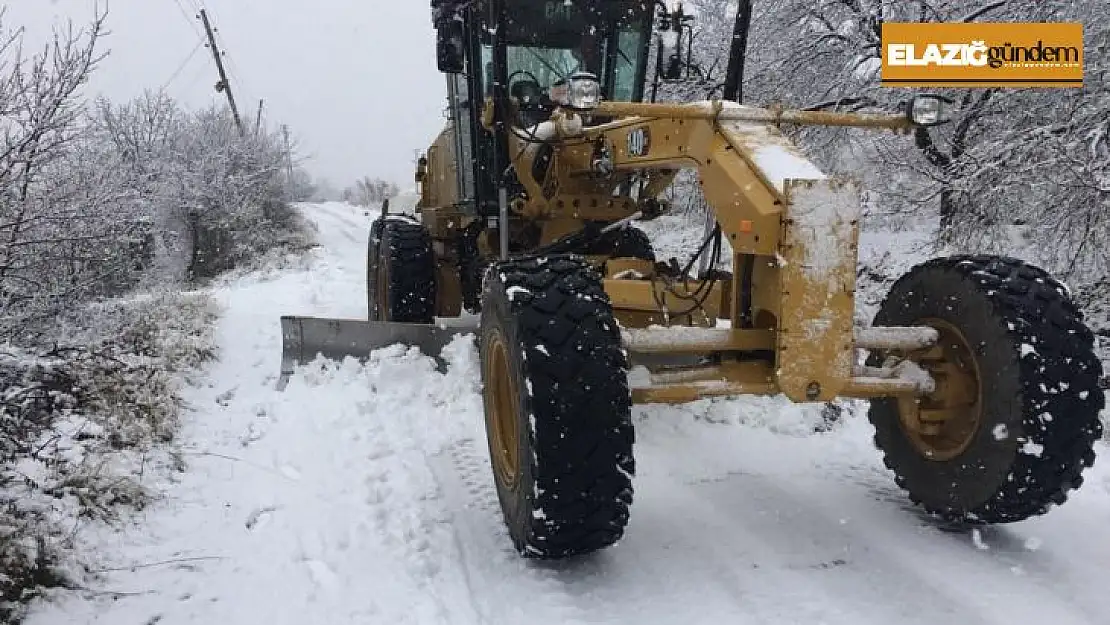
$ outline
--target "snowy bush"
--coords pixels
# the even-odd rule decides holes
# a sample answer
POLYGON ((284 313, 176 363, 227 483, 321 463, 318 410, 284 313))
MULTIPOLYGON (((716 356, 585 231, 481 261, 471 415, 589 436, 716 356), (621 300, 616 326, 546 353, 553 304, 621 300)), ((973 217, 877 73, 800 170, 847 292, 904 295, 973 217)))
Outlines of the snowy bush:
POLYGON ((354 185, 343 190, 340 199, 353 205, 367 207, 379 205, 384 201, 398 195, 399 189, 395 183, 377 178, 365 177, 356 181, 354 185))
POLYGON ((24 51, 21 29, 7 29, 0 10, 0 586, 0 623, 17 619, 20 605, 46 587, 68 584, 78 530, 89 520, 111 521, 147 504, 153 495, 141 484, 144 473, 178 465, 166 443, 175 439, 182 407, 181 385, 214 354, 212 331, 217 311, 209 296, 177 290, 257 259, 310 246, 311 233, 289 202, 290 183, 283 173, 289 157, 276 135, 261 128, 243 135, 218 108, 191 113, 162 95, 150 94, 121 106, 101 100, 88 107, 79 94, 101 57, 97 47, 105 26, 101 15, 83 29, 58 28, 53 42, 37 51, 24 51))
POLYGON ((43 339, 52 319, 97 298, 115 297, 133 288, 205 280, 276 249, 304 249, 313 241, 290 201, 284 166, 289 158, 277 134, 261 128, 241 135, 229 116, 216 108, 190 113, 164 95, 150 94, 120 106, 101 100, 87 108, 78 93, 100 59, 96 48, 105 24, 99 18, 84 30, 59 30, 54 44, 31 56, 22 50, 21 30, 8 31, 0 21, 0 337, 28 347, 43 339))
POLYGON ((9 349, 0 356, 0 500, 0 621, 8 622, 18 614, 19 605, 45 588, 68 584, 76 531, 88 520, 114 521, 127 509, 142 509, 154 496, 140 482, 142 474, 157 465, 173 465, 161 445, 175 438, 182 406, 179 389, 189 374, 214 356, 212 329, 218 311, 208 295, 161 292, 91 306, 73 319, 93 320, 82 323, 71 322, 56 329, 63 343, 46 350, 9 349))
POLYGON ((144 214, 153 215, 154 223, 151 246, 139 250, 147 255, 140 260, 152 261, 156 280, 194 281, 210 278, 275 248, 302 249, 312 244, 299 214, 291 205, 284 173, 287 156, 279 135, 261 129, 241 135, 232 119, 216 108, 189 114, 164 95, 151 93, 123 106, 99 100, 88 118, 89 133, 101 145, 107 146, 112 158, 123 164, 122 184, 132 196, 139 198, 144 214))

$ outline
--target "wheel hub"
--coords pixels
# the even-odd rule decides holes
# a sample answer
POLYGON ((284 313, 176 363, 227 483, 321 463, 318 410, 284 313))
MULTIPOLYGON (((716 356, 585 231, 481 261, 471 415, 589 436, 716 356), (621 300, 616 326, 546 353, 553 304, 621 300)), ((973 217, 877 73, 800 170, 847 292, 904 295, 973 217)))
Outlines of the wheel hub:
POLYGON ((520 468, 519 447, 519 414, 520 410, 518 389, 511 375, 508 352, 504 337, 499 331, 492 335, 487 346, 485 373, 484 399, 488 426, 491 432, 492 446, 492 462, 495 475, 505 488, 515 488, 520 468))
POLYGON ((982 409, 982 378, 975 354, 963 333, 954 325, 944 320, 930 318, 917 322, 937 329, 939 337, 935 347, 914 360, 929 371, 936 383, 935 391, 921 399, 917 410, 900 410, 902 425, 910 441, 923 457, 936 461, 947 461, 960 455, 970 446, 980 429, 982 409))

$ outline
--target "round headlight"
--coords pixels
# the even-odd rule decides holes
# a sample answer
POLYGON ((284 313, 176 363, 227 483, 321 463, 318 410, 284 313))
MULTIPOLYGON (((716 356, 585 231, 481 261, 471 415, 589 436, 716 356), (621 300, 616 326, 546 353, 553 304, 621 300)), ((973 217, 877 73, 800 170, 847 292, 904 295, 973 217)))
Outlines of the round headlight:
POLYGON ((949 106, 954 101, 949 98, 934 94, 916 95, 909 103, 908 112, 909 119, 914 125, 926 127, 940 125, 950 121, 949 106))
POLYGON ((550 89, 550 99, 562 106, 572 109, 581 111, 592 110, 599 105, 601 97, 600 84, 596 76, 587 72, 576 72, 569 77, 554 84, 550 89))

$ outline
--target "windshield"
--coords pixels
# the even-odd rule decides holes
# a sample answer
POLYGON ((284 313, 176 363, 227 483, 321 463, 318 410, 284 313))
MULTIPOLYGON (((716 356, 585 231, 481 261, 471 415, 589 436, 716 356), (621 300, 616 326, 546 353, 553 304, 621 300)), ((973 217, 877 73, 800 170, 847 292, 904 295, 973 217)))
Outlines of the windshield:
MULTIPOLYGON (((599 76, 606 99, 625 101, 637 99, 642 92, 642 77, 646 60, 647 29, 650 17, 650 5, 639 2, 585 2, 581 0, 550 0, 546 2, 516 0, 509 3, 505 30, 507 77, 510 88, 517 96, 537 90, 545 93, 551 86, 577 71, 587 71, 599 76)), ((487 40, 482 47, 483 90, 489 95, 494 80, 491 42, 487 40)))
POLYGON ((507 56, 511 83, 517 78, 532 77, 545 89, 576 72, 585 71, 599 76, 603 75, 603 60, 604 45, 599 46, 595 44, 576 49, 535 47, 529 46, 509 46, 507 56))

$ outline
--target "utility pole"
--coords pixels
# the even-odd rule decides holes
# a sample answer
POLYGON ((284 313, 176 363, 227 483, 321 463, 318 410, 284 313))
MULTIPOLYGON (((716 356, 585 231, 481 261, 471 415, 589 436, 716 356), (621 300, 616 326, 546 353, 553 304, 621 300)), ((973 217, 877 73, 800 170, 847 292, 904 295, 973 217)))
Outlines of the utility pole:
POLYGON ((233 94, 229 80, 227 77, 220 52, 217 46, 213 30, 207 15, 206 10, 202 8, 200 11, 200 17, 206 32, 216 65, 220 79, 216 86, 216 91, 225 93, 237 127, 241 136, 244 135, 244 129, 233 94))

